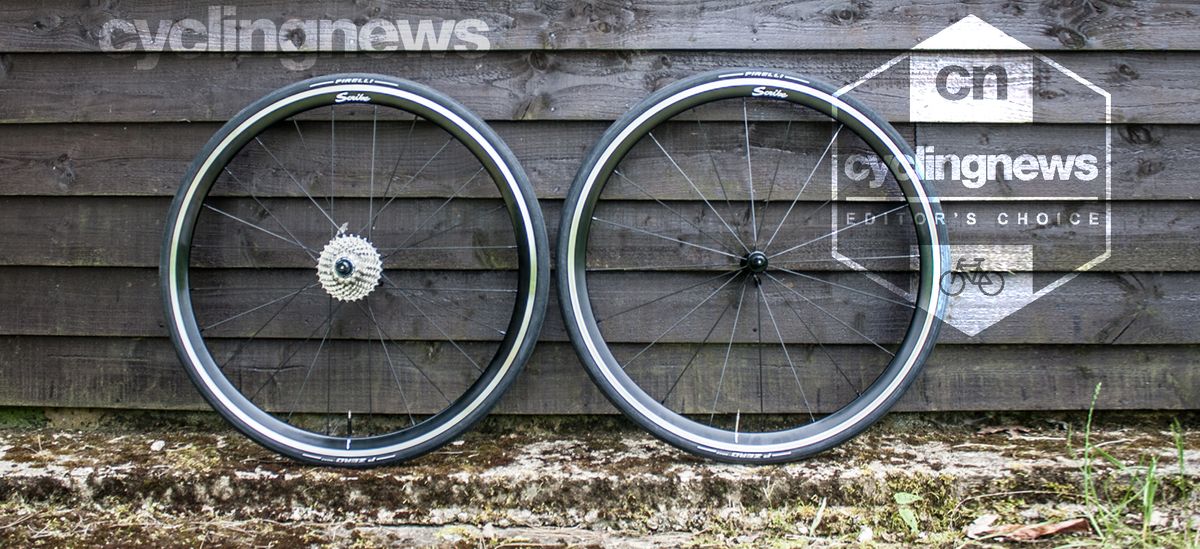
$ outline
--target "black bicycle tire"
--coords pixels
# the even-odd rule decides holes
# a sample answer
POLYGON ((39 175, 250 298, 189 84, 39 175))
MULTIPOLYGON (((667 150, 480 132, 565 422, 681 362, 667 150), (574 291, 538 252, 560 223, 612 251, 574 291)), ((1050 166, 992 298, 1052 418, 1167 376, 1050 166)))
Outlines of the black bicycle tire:
POLYGON ((434 450, 456 438, 488 414, 518 376, 532 352, 544 320, 549 286, 549 251, 544 219, 531 185, 517 158, 489 125, 454 99, 419 83, 383 75, 355 73, 317 77, 279 88, 242 109, 209 140, 190 166, 168 212, 160 262, 160 281, 167 326, 181 361, 194 385, 215 410, 239 431, 262 446, 301 462, 352 467, 372 467, 409 460, 434 450), (393 440, 394 444, 352 452, 316 447, 289 431, 279 432, 277 424, 264 425, 269 415, 245 399, 241 402, 212 377, 214 364, 197 329, 187 296, 188 252, 200 205, 194 197, 209 190, 196 188, 221 161, 220 155, 236 155, 226 149, 239 127, 250 133, 259 126, 242 127, 256 116, 279 118, 309 109, 277 110, 263 115, 270 106, 307 94, 327 96, 342 92, 362 93, 377 101, 410 101, 449 121, 455 131, 469 135, 472 141, 462 141, 490 171, 499 171, 507 187, 498 184, 513 221, 520 261, 517 296, 512 319, 495 357, 476 384, 446 409, 427 420, 428 428, 414 429, 410 440, 393 440))
MULTIPOLYGON (((668 414, 650 415, 646 410, 662 411, 651 402, 614 382, 613 359, 602 340, 588 304, 583 277, 587 235, 578 235, 578 227, 589 216, 584 187, 590 179, 601 180, 609 174, 594 175, 603 156, 622 146, 625 150, 603 158, 611 170, 631 145, 615 141, 635 121, 668 99, 705 85, 741 79, 778 88, 796 85, 841 101, 843 115, 852 110, 862 115, 862 120, 873 125, 895 145, 904 166, 924 198, 917 204, 910 200, 910 209, 923 208, 928 219, 940 219, 940 206, 933 191, 923 183, 907 159, 915 157, 910 147, 894 128, 881 117, 852 98, 838 95, 833 86, 778 70, 738 68, 713 71, 687 78, 666 87, 648 97, 612 124, 589 153, 574 180, 564 205, 557 244, 556 273, 560 304, 567 332, 588 374, 610 401, 629 418, 658 438, 683 450, 718 461, 758 464, 792 461, 818 453, 849 440, 878 420, 896 403, 919 374, 936 338, 946 300, 940 297, 940 274, 948 272, 949 258, 945 227, 941 222, 927 224, 929 242, 922 244, 921 295, 933 310, 919 307, 913 312, 924 324, 922 340, 905 354, 910 360, 887 394, 876 400, 865 414, 846 424, 838 424, 838 431, 813 443, 784 444, 782 448, 767 451, 709 444, 681 422, 675 422, 668 414), (574 253, 582 245, 584 254, 574 253)), ((656 111, 652 116, 667 117, 656 111)))

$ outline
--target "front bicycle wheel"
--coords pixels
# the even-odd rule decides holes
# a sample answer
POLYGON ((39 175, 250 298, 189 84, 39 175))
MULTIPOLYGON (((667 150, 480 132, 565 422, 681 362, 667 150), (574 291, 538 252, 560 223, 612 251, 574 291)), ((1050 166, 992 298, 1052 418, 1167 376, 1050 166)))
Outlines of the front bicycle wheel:
POLYGON ((413 458, 446 443, 483 417, 517 376, 534 345, 544 317, 549 271, 545 225, 527 177, 508 148, 484 122, 448 97, 420 84, 378 75, 352 74, 317 78, 287 86, 248 106, 217 132, 192 164, 168 214, 161 264, 161 282, 169 329, 183 364, 205 399, 241 432, 270 449, 301 461, 352 466, 378 465, 413 458))
POLYGON ((692 77, 655 93, 613 124, 593 149, 570 190, 560 226, 557 272, 560 301, 569 335, 591 377, 618 408, 656 436, 683 449, 718 460, 753 463, 788 461, 813 454, 849 439, 883 415, 916 377, 936 338, 945 301, 937 285, 949 262, 940 207, 912 162, 913 153, 896 130, 859 103, 839 95, 828 85, 778 71, 722 70, 692 77))

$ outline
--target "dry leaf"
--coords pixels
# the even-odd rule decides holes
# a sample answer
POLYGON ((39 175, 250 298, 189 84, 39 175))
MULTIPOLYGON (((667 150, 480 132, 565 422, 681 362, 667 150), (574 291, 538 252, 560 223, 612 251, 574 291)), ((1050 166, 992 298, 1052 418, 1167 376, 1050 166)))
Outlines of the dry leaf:
POLYGON ((1087 520, 1083 518, 1077 518, 1050 524, 1026 526, 1012 532, 1006 536, 1010 539, 1024 541, 1033 540, 1058 534, 1073 533, 1091 532, 1091 528, 1087 520))
POLYGON ((1023 426, 1015 425, 1009 425, 1007 426, 1002 426, 986 427, 980 428, 977 432, 978 434, 985 435, 1004 433, 1010 436, 1014 436, 1018 434, 1031 432, 1031 429, 1023 426))
POLYGON ((986 514, 979 517, 965 528, 965 535, 972 539, 978 539, 987 536, 993 524, 999 519, 999 515, 995 514, 986 514))
MULTIPOLYGON (((1091 526, 1085 518, 1076 518, 1054 523, 1031 525, 1023 525, 1009 524, 992 527, 986 527, 976 530, 973 535, 969 531, 968 536, 976 539, 985 538, 1003 538, 1016 541, 1031 541, 1059 534, 1091 532, 1091 526)), ((976 522, 989 516, 980 517, 976 522)))

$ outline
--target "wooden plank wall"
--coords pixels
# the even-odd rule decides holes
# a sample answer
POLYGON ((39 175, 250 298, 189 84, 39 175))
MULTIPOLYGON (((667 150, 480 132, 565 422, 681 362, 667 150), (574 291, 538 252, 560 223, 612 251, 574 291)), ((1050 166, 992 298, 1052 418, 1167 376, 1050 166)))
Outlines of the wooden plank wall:
MULTIPOLYGON (((817 1, 760 4, 741 0, 624 2, 601 0, 362 2, 234 1, 240 18, 298 18, 481 19, 489 25, 489 53, 326 54, 308 71, 289 71, 269 52, 162 54, 153 70, 134 70, 141 54, 115 55, 99 51, 100 29, 108 19, 205 19, 207 4, 185 0, 151 0, 115 2, 7 0, 0 6, 0 353, 0 405, 168 409, 205 409, 176 360, 163 326, 156 270, 163 216, 188 162, 220 124, 247 103, 278 86, 317 74, 358 71, 399 75, 446 91, 491 122, 525 164, 546 212, 553 242, 562 198, 583 156, 612 120, 655 89, 685 76, 718 67, 759 66, 791 70, 843 85, 962 17, 973 13, 1112 92, 1114 233, 1121 235, 1109 261, 974 338, 948 329, 922 380, 902 401, 904 410, 1085 409, 1097 382, 1106 388, 1099 405, 1115 409, 1187 409, 1200 404, 1200 220, 1200 181, 1191 163, 1200 159, 1200 10, 1191 2, 1048 2, 1019 0, 817 1)), ((500 410, 513 413, 607 413, 613 410, 581 372, 553 302, 535 358, 500 410)), ((1055 117, 1044 133, 1047 144, 1068 137, 1075 125, 1092 123, 1070 94, 1046 99, 1055 117)))

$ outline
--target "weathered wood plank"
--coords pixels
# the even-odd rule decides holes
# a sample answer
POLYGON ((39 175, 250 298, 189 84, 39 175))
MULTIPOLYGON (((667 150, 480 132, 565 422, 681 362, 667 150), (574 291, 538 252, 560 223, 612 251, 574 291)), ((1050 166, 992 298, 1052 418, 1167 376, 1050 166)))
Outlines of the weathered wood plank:
MULTIPOLYGON (((980 410, 1063 410, 1087 408, 1096 383, 1104 383, 1097 407, 1103 409, 1193 409, 1200 400, 1200 369, 1195 366, 1196 346, 1178 345, 1137 347, 1032 345, 1012 346, 938 345, 924 373, 895 409, 907 411, 980 410)), ((7 405, 63 407, 205 410, 209 409, 187 378, 168 340, 159 338, 47 337, 0 337, 0 393, 0 403, 7 405)), ((496 411, 516 414, 616 413, 584 373, 569 343, 541 343, 526 369, 496 411)), ((654 362, 668 362, 677 349, 668 349, 651 357, 654 362)), ((791 411, 803 413, 803 405, 793 401, 791 411)))
MULTIPOLYGON (((908 410, 1078 409, 1087 407, 1096 382, 1104 382, 1101 409, 1194 408, 1200 400, 1198 319, 1200 186, 1190 168, 1200 157, 1200 94, 1188 69, 1200 56, 1199 13, 1190 2, 1016 4, 1006 0, 982 0, 969 6, 947 0, 755 4, 740 0, 615 2, 428 0, 398 4, 304 3, 294 0, 237 1, 238 19, 345 18, 359 24, 372 16, 412 21, 476 18, 488 25, 489 54, 274 56, 258 41, 234 55, 111 55, 98 52, 101 27, 112 18, 158 20, 206 19, 208 6, 178 0, 54 5, 34 0, 11 0, 0 6, 0 165, 0 308, 11 313, 0 320, 0 405, 205 409, 166 341, 156 274, 162 218, 187 164, 222 121, 269 90, 314 74, 361 70, 402 75, 446 91, 491 121, 519 156, 536 187, 554 238, 563 197, 585 153, 612 120, 658 87, 707 69, 748 65, 788 69, 843 85, 971 12, 1113 93, 1114 256, 1100 266, 973 338, 948 327, 925 375, 899 406, 908 410), (283 61, 315 62, 303 70, 288 70, 283 61)), ((450 390, 462 387, 463 356, 431 341, 451 336, 480 361, 504 318, 502 292, 461 292, 461 288, 497 288, 513 277, 511 253, 444 251, 395 256, 389 264, 399 285, 431 284, 379 302, 383 329, 423 340, 398 345, 434 358, 438 383, 450 390), (428 281, 414 268, 438 269, 439 276, 428 281)), ((900 131, 917 145, 976 143, 1066 154, 1099 128, 1093 100, 1050 79, 1050 93, 1037 98, 1037 129, 1019 140, 999 126, 900 124, 900 131)), ((631 185, 612 185, 606 217, 700 244, 726 229, 701 206, 670 163, 653 151, 632 157, 626 171, 685 216, 671 218, 631 185)), ((500 410, 512 413, 613 413, 581 371, 552 301, 541 343, 527 371, 500 410)), ((216 322, 313 280, 308 256, 280 249, 261 262, 298 268, 265 274, 226 271, 198 274, 206 322, 216 322)), ((650 237, 596 229, 594 266, 621 269, 673 257, 678 264, 713 265, 705 251, 650 237)), ((598 312, 611 315, 711 275, 614 271, 592 277, 598 312)), ((353 337, 370 337, 372 325, 360 310, 333 329, 330 350, 347 358, 341 383, 370 381, 373 392, 335 390, 341 406, 369 401, 399 412, 382 369, 354 362, 353 337)), ((604 327, 618 357, 632 357, 697 301, 680 297, 640 309, 604 327)), ((675 342, 702 341, 717 311, 705 311, 683 321, 632 367, 661 390, 694 349, 675 342)), ((459 157, 432 165, 405 193, 389 231, 413 229, 469 168, 459 157)), ((806 290, 865 332, 887 342, 904 315, 860 294, 839 293, 815 283, 806 290)), ((367 131, 339 135, 340 193, 361 198, 369 193, 367 131)), ((658 133, 682 165, 741 167, 737 132, 718 133, 715 155, 671 142, 671 129, 658 133)), ((285 172, 269 168, 262 154, 246 163, 262 196, 280 195, 281 215, 308 208, 285 172)), ((906 81, 888 74, 855 93, 894 121, 907 119, 906 81)), ((828 322, 817 325, 818 335, 845 358, 877 352, 854 334, 828 322)), ((764 401, 770 412, 803 412, 781 367, 766 370, 769 386, 782 388, 764 401)), ((954 203, 946 211, 993 218, 1003 210, 1063 210, 1063 204, 954 203)), ((1070 269, 1093 250, 1052 245, 1034 265, 1040 270, 1070 269)), ((490 190, 471 187, 445 214, 463 220, 488 210, 490 190)), ((709 402, 712 370, 698 369, 673 396, 691 403, 709 402)), ((847 391, 835 378, 804 374, 819 410, 847 391)), ((246 334, 275 309, 268 307, 211 328, 213 336, 246 334)), ((828 215, 789 224, 781 238, 797 242, 828 231, 828 215)), ((397 167, 412 174, 438 144, 435 133, 417 129, 418 148, 397 167)), ((310 191, 323 185, 323 152, 295 158, 310 191)), ((882 294, 828 262, 805 266, 821 277, 882 294)), ((1071 226, 1022 228, 1026 242, 1067 242, 1071 226)), ((995 226, 954 228, 956 243, 995 244, 995 226)), ((793 322, 781 329, 798 357, 812 358, 811 337, 793 322)), ((274 246, 244 226, 225 226, 221 242, 274 246)), ((196 253, 201 261, 254 266, 233 249, 211 248, 196 253)), ((495 245, 501 234, 465 231, 433 243, 495 245)), ((323 294, 310 293, 289 304, 297 319, 329 305, 323 294)), ((248 351, 249 367, 273 357, 288 340, 268 340, 248 351)), ((811 144, 784 164, 784 172, 805 173, 819 147, 811 144)), ((945 192, 954 197, 1021 196, 1013 186, 945 192)), ((796 143, 819 143, 824 126, 801 121, 795 127, 796 143)), ((894 245, 902 234, 874 225, 859 242, 894 245)), ((731 381, 744 380, 753 357, 733 347, 731 381)), ((738 189, 722 211, 737 228, 746 227, 738 189)), ((320 247, 326 225, 298 223, 298 235, 320 247)), ((691 177, 709 197, 717 193, 719 175, 700 171, 691 177)), ((752 146, 768 158, 787 146, 753 137, 752 146)), ((725 347, 710 343, 701 363, 716 365, 725 347)), ((262 335, 301 338, 307 334, 274 325, 262 335)), ((790 260, 828 259, 828 249, 814 248, 790 260)), ((733 339, 751 343, 758 335, 745 323, 733 339)), ((399 376, 419 386, 422 374, 402 366, 399 376)), ((802 215, 822 198, 805 196, 798 206, 802 215)), ((238 370, 252 383, 263 379, 263 370, 238 370)), ((379 146, 395 150, 395 135, 384 133, 379 146)), ((419 406, 432 407, 435 391, 425 390, 419 406)), ((289 405, 280 393, 268 396, 276 406, 289 405)), ((349 198, 340 207, 362 209, 349 198)))
MULTIPOLYGON (((158 265, 163 223, 170 201, 167 197, 1 197, 0 207, 19 214, 0 217, 0 234, 23 235, 0 246, 0 265, 151 267, 158 265)), ((498 201, 456 199, 438 211, 443 199, 396 200, 377 225, 376 243, 389 257, 388 268, 486 269, 515 267, 514 239, 498 201), (391 250, 407 238, 406 250, 391 250)), ((591 239, 593 267, 617 269, 690 264, 697 270, 717 269, 735 260, 702 248, 627 229, 631 227, 710 248, 741 253, 729 230, 700 202, 672 202, 670 206, 644 201, 603 203, 597 212, 591 239)), ((1103 252, 1103 209, 1100 205, 1047 202, 949 202, 943 205, 950 220, 951 243, 977 246, 1026 244, 1034 246, 1033 264, 1007 266, 1010 270, 1071 270, 1103 252), (1037 225, 1038 212, 1047 213, 1048 225, 1037 225), (1078 213, 1081 226, 1070 225, 1070 213, 1078 213), (976 225, 967 224, 968 215, 974 215, 976 225)), ((1119 201, 1112 204, 1112 257, 1096 268, 1102 271, 1200 271, 1200 255, 1194 244, 1200 233, 1200 201, 1119 201)), ((305 268, 314 262, 305 250, 242 223, 208 213, 196 238, 198 264, 228 267, 281 266, 305 268), (249 246, 257 253, 246 255, 249 246)), ((279 235, 278 219, 311 250, 318 251, 328 242, 330 225, 306 198, 259 199, 272 210, 273 219, 249 199, 224 199, 221 210, 259 223, 279 235)), ((895 224, 862 224, 840 233, 839 250, 853 258, 897 254, 915 244, 910 219, 897 212, 887 218, 907 228, 897 232, 895 224)), ((774 250, 823 237, 833 230, 829 209, 820 202, 799 201, 772 245, 774 250)), ((811 270, 841 270, 846 268, 830 259, 830 245, 826 238, 780 258, 811 270)), ((719 202, 714 206, 744 239, 750 239, 749 207, 735 202, 732 207, 719 202)), ((354 233, 367 222, 368 200, 339 198, 342 214, 354 233)), ((889 204, 841 205, 839 228, 863 220, 863 213, 894 208, 889 204)), ((777 202, 755 209, 763 232, 774 231, 789 203, 777 202)), ((561 201, 541 201, 552 243, 561 217, 561 201)), ((908 260, 872 262, 871 269, 907 269, 908 260)))
MULTIPOLYGON (((43 124, 9 126, 0 135, 0 192, 7 195, 172 195, 189 164, 220 124, 198 123, 193 124, 43 124)), ((542 196, 562 197, 587 149, 604 130, 606 124, 596 122, 542 123, 501 122, 494 126, 516 154, 542 196)), ((406 186, 396 185, 391 194, 405 196, 442 195, 456 171, 439 162, 423 171, 421 180, 406 186)), ((362 184, 371 164, 341 155, 339 194, 367 196, 370 189, 362 184)), ((398 174, 413 174, 432 154, 399 154, 395 148, 384 148, 380 154, 391 163, 379 169, 382 180, 399 160, 398 174)), ((342 150, 370 152, 369 146, 362 148, 362 133, 348 128, 338 138, 350 146, 342 150)), ((275 185, 259 192, 265 195, 302 195, 289 180, 286 185, 275 185)), ((443 133, 433 144, 414 139, 411 143, 437 148, 446 140, 443 133)), ((311 151, 315 159, 328 160, 327 150, 311 151)), ((464 190, 463 196, 474 196, 475 187, 464 190)), ((384 131, 383 139, 393 138, 384 131)))
MULTIPOLYGON (((487 2, 476 0, 359 4, 343 1, 314 7, 299 0, 246 0, 221 4, 236 7, 236 14, 227 19, 269 19, 279 25, 289 19, 345 18, 361 22, 373 18, 409 20, 414 29, 420 20, 450 21, 472 18, 484 22, 490 31, 482 32, 493 49, 892 49, 909 47, 968 14, 975 14, 1036 49, 1058 50, 1196 49, 1200 45, 1193 32, 1198 16, 1189 2, 1140 2, 1097 5, 1068 3, 1031 6, 996 0, 964 4, 947 0, 924 1, 918 4, 899 0, 875 1, 867 4, 810 2, 759 4, 737 0, 714 0, 698 3, 668 0, 631 4, 611 1, 576 4, 563 0, 487 2)), ((156 33, 159 21, 195 18, 206 24, 209 16, 205 6, 178 0, 143 1, 135 5, 49 6, 35 0, 8 1, 0 13, 0 51, 97 51, 103 27, 109 19, 145 20, 156 33)), ((257 42, 245 50, 262 51, 262 44, 257 42)))
MULTIPOLYGON (((725 67, 755 66, 793 71, 837 84, 846 84, 888 61, 895 52, 821 52, 798 56, 791 52, 676 52, 646 53, 580 51, 555 53, 493 52, 470 58, 411 54, 380 59, 367 56, 341 57, 326 60, 310 73, 367 72, 398 74, 449 92, 484 118, 502 120, 613 120, 655 89, 699 72, 725 67)), ((233 58, 206 56, 191 59, 165 54, 152 71, 135 71, 135 59, 93 54, 19 54, 6 55, 0 90, 9 100, 0 105, 0 122, 83 122, 200 121, 225 120, 254 99, 309 74, 279 70, 280 58, 256 55, 233 58)), ((1064 66, 1104 87, 1113 96, 1112 121, 1140 123, 1197 123, 1200 115, 1192 106, 1200 99, 1200 90, 1191 85, 1191 75, 1178 68, 1196 63, 1196 53, 1124 52, 1061 54, 1057 58, 1064 66)), ((1054 77, 1055 93, 1038 97, 1039 122, 1061 123, 1102 121, 1103 101, 1085 87, 1054 77)), ((904 76, 886 76, 856 91, 856 96, 890 119, 903 120, 909 115, 907 71, 904 76)))
MULTIPOLYGON (((972 339, 948 327, 941 341, 1001 344, 1016 343, 1080 343, 1167 344, 1200 343, 1200 334, 1192 328, 1200 319, 1200 310, 1195 307, 1200 285, 1196 273, 1085 273, 972 339)), ((7 289, 1 297, 4 310, 21 312, 0 318, 0 335, 76 335, 148 337, 165 335, 155 269, 0 267, 0 287, 7 289)), ((662 295, 687 286, 676 276, 638 273, 636 287, 647 296, 656 286, 664 289, 662 295)), ((553 290, 542 340, 562 342, 565 338, 553 290)), ((878 310, 880 304, 868 297, 842 291, 835 297, 850 311, 878 310)), ((691 321, 682 324, 676 340, 701 341, 713 322, 711 315, 707 322, 691 321)), ((657 319, 679 318, 697 302, 678 298, 659 308, 657 319)), ((645 342, 654 335, 628 324, 619 325, 614 337, 645 342)), ((827 342, 859 343, 859 337, 830 323, 827 342)), ((469 322, 452 326, 458 333, 479 335, 487 331, 469 322)), ((886 320, 848 317, 853 322, 867 322, 873 330, 890 326, 886 320)), ((413 311, 397 311, 397 320, 412 319, 413 311)), ((436 333, 430 327, 416 325, 417 334, 436 333)), ((630 300, 641 296, 632 294, 618 298, 630 300)), ((623 282, 616 278, 612 288, 619 288, 623 282)), ((447 316, 458 309, 447 308, 447 316)))
MULTIPOLYGON (((190 124, 26 124, 7 126, 0 136, 0 193, 7 195, 173 195, 187 165, 220 125, 209 123, 190 124)), ((1113 199, 1148 200, 1199 199, 1200 188, 1190 167, 1200 159, 1200 125, 1118 125, 1113 128, 1113 199)), ((562 198, 588 150, 607 127, 607 123, 566 121, 500 122, 492 124, 517 155, 541 198, 562 198)), ((1012 148, 1046 155, 1075 153, 1073 136, 1090 127, 1071 125, 1041 125, 1030 142, 1028 136, 1012 148)), ((941 139, 969 143, 990 143, 988 150, 999 150, 1006 138, 1002 128, 962 125, 920 126, 935 129, 941 139)), ((420 196, 443 192, 450 176, 458 173, 439 164, 425 170, 420 182, 391 191, 402 196, 420 196)), ((640 174, 654 179, 654 195, 663 199, 695 199, 695 194, 675 172, 660 176, 640 174)), ((342 194, 366 196, 369 192, 364 175, 370 163, 342 160, 342 194)), ((615 197, 644 201, 648 197, 634 188, 616 186, 606 192, 615 197)), ((707 171, 692 174, 705 192, 719 192, 707 171)), ((362 132, 347 130, 339 138, 356 145, 344 151, 366 151, 370 148, 354 141, 362 132)), ((979 190, 957 188, 953 196, 984 196, 998 192, 987 185, 979 190)), ((301 195, 295 186, 287 181, 263 194, 301 195)), ((709 159, 679 159, 683 166, 709 166, 709 159)), ((764 149, 758 153, 767 165, 773 165, 773 151, 764 149)), ((818 135, 797 123, 792 135, 818 135)), ((412 173, 417 169, 402 158, 399 173, 412 173)), ((910 124, 897 127, 907 137, 914 133, 910 124)), ((413 154, 408 162, 428 160, 413 154)), ((940 184, 942 194, 950 194, 945 184, 940 184)), ((797 146, 810 147, 797 139, 797 146)))

